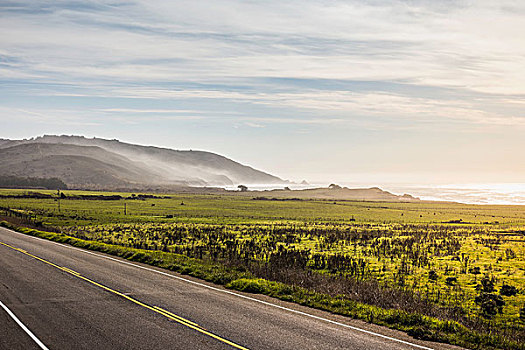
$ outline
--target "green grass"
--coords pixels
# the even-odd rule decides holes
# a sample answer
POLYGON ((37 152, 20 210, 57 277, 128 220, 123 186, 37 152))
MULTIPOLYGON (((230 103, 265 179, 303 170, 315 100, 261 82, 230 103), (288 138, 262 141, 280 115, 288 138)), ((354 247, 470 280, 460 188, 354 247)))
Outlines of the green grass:
MULTIPOLYGON (((331 201, 321 200, 267 201, 255 200, 243 196, 223 195, 185 195, 169 194, 172 199, 123 200, 119 201, 83 200, 60 200, 60 213, 58 209, 58 201, 51 199, 26 199, 0 198, 0 206, 27 209, 38 212, 51 223, 57 226, 101 223, 132 222, 181 222, 232 223, 289 222, 330 222, 349 223, 353 218, 356 222, 393 223, 440 223, 453 220, 461 220, 467 223, 504 226, 525 225, 525 206, 481 206, 450 203, 387 203, 348 201, 331 201), (166 215, 174 215, 173 220, 166 219, 166 215), (127 215, 124 215, 124 203, 126 203, 127 215)), ((128 197, 130 193, 117 193, 82 191, 64 191, 65 194, 104 195, 116 194, 128 197)), ((0 195, 13 195, 28 194, 29 190, 0 189, 0 195)), ((56 191, 37 190, 39 193, 56 194, 56 191)))
MULTIPOLYGON (((315 200, 261 201, 242 196, 220 195, 187 195, 169 194, 170 198, 103 200, 5 198, 1 196, 28 194, 28 190, 0 190, 0 205, 7 219, 15 222, 20 217, 32 226, 58 230, 68 234, 37 233, 47 238, 102 251, 192 275, 239 290, 264 294, 403 330, 416 337, 446 342, 470 347, 523 349, 525 324, 519 310, 525 306, 525 206, 481 206, 450 203, 389 203, 315 200), (322 285, 304 285, 282 273, 291 266, 298 271, 321 276, 316 281, 345 278, 356 281, 358 290, 360 284, 377 283, 377 295, 389 290, 406 292, 434 305, 428 311, 395 304, 392 300, 371 301, 347 289, 339 295, 322 285), (497 294, 505 283, 518 289, 517 295, 502 296, 505 303, 502 310, 488 320, 481 316, 480 305, 475 301, 483 277, 492 278, 497 294), (264 272, 261 266, 269 266, 272 273, 264 272), (439 314, 439 307, 449 313, 439 314), (447 316, 453 309, 457 316, 447 316)), ((129 198, 129 193, 65 191, 66 195, 116 194, 129 198)), ((339 288, 337 280, 331 290, 339 288)), ((56 195, 55 191, 39 191, 56 195)))

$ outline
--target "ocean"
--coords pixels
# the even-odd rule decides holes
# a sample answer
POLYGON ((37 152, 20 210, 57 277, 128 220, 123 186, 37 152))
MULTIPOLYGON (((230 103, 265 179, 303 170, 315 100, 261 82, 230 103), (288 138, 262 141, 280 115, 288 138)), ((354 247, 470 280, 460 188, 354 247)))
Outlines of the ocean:
MULTIPOLYGON (((444 184, 435 185, 429 184, 369 183, 338 183, 339 185, 351 188, 361 188, 378 187, 386 191, 399 195, 407 193, 424 200, 443 201, 450 201, 468 204, 496 204, 519 205, 525 205, 525 183, 498 183, 444 184)), ((306 185, 292 184, 286 185, 293 190, 322 187, 326 187, 330 184, 319 183, 306 185)), ((282 189, 284 185, 250 185, 248 190, 268 190, 280 188, 282 189)), ((230 190, 237 188, 231 187, 230 190)))
POLYGON ((454 184, 432 185, 386 185, 382 188, 396 194, 409 193, 421 199, 426 200, 451 201, 470 204, 496 204, 525 205, 525 183, 480 183, 476 184, 454 184))

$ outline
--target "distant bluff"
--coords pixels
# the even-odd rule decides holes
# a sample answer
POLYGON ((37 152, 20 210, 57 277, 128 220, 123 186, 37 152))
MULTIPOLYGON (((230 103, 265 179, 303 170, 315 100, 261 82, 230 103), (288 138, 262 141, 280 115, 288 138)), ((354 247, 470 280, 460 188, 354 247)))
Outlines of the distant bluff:
POLYGON ((178 150, 149 146, 145 146, 98 138, 86 138, 82 136, 66 136, 45 135, 40 137, 21 140, 0 139, 0 175, 54 178, 62 179, 70 188, 101 189, 132 188, 145 188, 155 186, 230 186, 240 184, 284 184, 288 182, 270 174, 252 168, 211 152, 187 150, 178 150))

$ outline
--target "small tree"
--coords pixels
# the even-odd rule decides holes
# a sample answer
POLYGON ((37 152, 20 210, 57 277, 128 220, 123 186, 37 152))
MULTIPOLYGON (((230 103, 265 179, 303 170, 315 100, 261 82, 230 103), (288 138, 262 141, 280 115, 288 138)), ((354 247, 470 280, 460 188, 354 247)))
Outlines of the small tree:
POLYGON ((237 188, 242 192, 246 192, 248 189, 248 187, 244 185, 239 185, 237 188))

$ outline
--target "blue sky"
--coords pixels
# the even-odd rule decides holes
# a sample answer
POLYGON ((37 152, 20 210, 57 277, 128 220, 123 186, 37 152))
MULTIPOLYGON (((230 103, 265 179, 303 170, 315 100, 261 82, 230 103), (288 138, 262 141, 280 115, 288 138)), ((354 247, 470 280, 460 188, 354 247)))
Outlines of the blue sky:
POLYGON ((525 4, 521 1, 309 1, 0 1, 0 138, 27 138, 44 134, 71 134, 118 139, 129 142, 174 148, 209 150, 291 180, 357 182, 520 182, 525 171, 525 47, 522 34, 525 30, 525 4))

